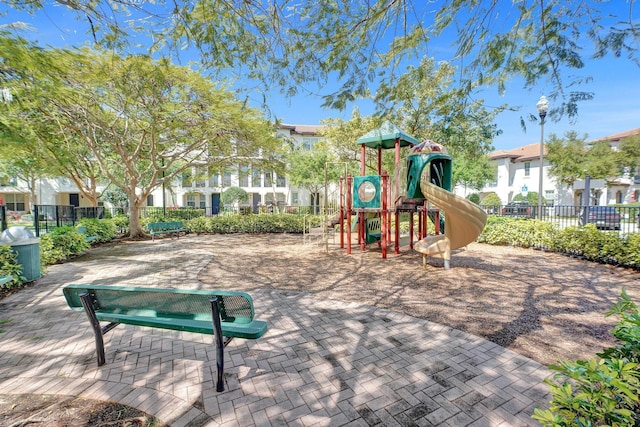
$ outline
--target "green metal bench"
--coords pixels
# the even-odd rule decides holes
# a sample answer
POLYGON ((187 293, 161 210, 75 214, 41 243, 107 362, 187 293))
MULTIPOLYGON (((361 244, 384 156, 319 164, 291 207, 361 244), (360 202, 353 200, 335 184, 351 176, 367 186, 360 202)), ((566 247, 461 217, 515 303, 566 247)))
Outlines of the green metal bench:
POLYGON ((99 236, 94 236, 88 235, 86 227, 82 225, 81 225, 77 227, 77 232, 80 234, 85 235, 85 240, 87 243, 91 243, 97 240, 99 236))
POLYGON ((267 331, 267 322, 254 319, 254 309, 251 295, 242 292, 209 290, 166 289, 99 285, 72 284, 63 288, 63 293, 70 308, 77 311, 85 311, 93 328, 95 336, 98 366, 105 365, 105 356, 103 336, 120 323, 141 326, 215 335, 218 377, 216 389, 220 392, 224 390, 223 376, 224 364, 223 348, 234 338, 257 339, 267 331), (104 326, 99 325, 101 321, 110 323, 104 326))
POLYGON ((154 241, 155 235, 164 234, 175 234, 179 239, 179 233, 183 232, 188 234, 189 230, 183 227, 183 223, 179 221, 175 221, 171 222, 156 222, 148 223, 146 227, 149 231, 154 241))
POLYGON ((1 287, 7 283, 11 282, 13 279, 13 277, 11 276, 0 276, 0 287, 1 287))

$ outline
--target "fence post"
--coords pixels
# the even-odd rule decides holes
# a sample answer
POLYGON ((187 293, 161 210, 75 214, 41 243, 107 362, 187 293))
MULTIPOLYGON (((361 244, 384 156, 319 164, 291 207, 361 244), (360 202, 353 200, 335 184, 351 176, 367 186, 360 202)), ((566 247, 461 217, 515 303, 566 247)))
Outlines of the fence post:
POLYGON ((33 210, 34 214, 33 216, 34 226, 36 237, 40 237, 40 233, 39 214, 39 205, 34 205, 34 209, 33 210))

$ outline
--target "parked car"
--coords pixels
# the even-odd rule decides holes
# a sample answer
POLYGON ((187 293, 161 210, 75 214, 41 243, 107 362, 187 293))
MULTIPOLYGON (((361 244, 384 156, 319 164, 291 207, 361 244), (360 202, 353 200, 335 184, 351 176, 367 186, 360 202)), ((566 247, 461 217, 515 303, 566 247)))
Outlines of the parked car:
POLYGON ((523 218, 535 218, 535 210, 533 206, 527 201, 513 201, 505 205, 502 209, 502 215, 523 218))
MULTIPOLYGON (((613 206, 589 206, 587 212, 586 223, 595 224, 598 229, 605 229, 620 230, 621 216, 613 206)), ((585 225, 585 213, 583 208, 580 213, 579 221, 580 225, 585 225)))

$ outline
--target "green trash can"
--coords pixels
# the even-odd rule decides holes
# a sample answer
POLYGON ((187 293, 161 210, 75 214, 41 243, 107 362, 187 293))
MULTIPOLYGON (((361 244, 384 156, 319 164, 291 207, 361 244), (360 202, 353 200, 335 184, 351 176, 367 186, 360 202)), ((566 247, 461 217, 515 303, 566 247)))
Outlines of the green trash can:
POLYGON ((0 245, 9 245, 17 255, 17 261, 22 267, 22 272, 26 282, 31 282, 41 277, 40 252, 40 239, 35 236, 32 230, 22 226, 13 226, 3 231, 0 237, 0 245))

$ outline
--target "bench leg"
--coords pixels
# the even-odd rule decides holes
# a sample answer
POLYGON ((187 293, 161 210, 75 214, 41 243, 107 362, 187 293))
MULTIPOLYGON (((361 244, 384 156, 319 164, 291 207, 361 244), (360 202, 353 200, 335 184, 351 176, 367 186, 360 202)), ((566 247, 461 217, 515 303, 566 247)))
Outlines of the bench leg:
POLYGON ((224 345, 221 326, 220 313, 218 305, 218 297, 214 297, 210 299, 212 311, 212 318, 214 331, 215 335, 214 336, 216 347, 217 382, 215 391, 220 392, 224 391, 224 383, 223 379, 224 367, 224 345))
POLYGON ((99 321, 96 316, 92 304, 91 298, 89 294, 85 292, 80 295, 81 302, 89 319, 91 325, 94 331, 96 347, 97 357, 97 361, 99 367, 105 364, 105 356, 103 338, 103 332, 101 327, 99 321))

